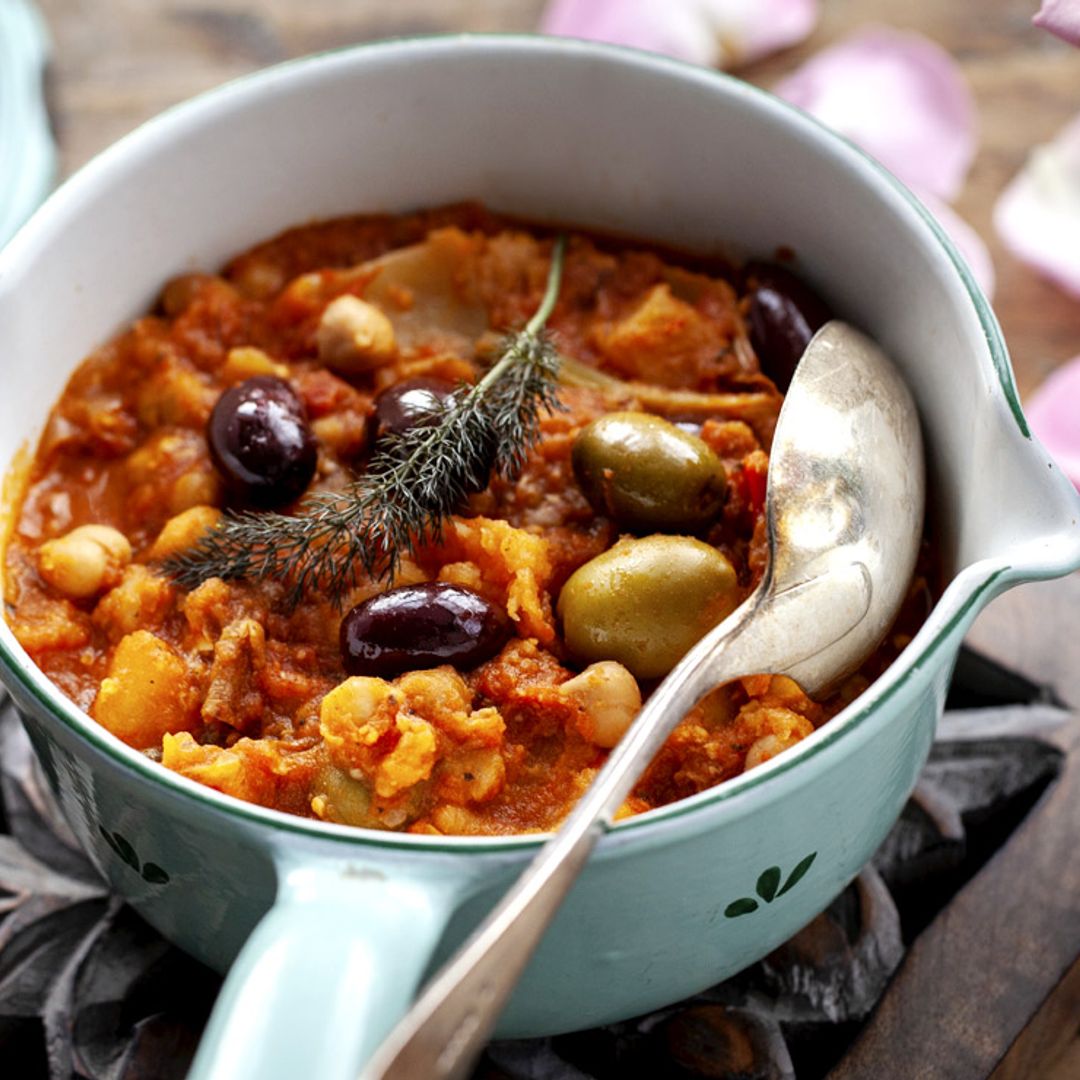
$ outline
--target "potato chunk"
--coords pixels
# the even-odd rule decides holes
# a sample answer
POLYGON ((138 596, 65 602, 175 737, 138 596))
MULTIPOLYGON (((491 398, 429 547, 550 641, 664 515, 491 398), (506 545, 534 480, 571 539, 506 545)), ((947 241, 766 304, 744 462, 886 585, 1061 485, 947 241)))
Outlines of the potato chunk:
POLYGON ((93 717, 111 732, 136 749, 147 749, 160 746, 164 734, 192 729, 198 721, 199 710, 196 690, 183 660, 170 645, 145 630, 137 630, 121 640, 110 662, 108 676, 103 680, 92 709, 93 717))
POLYGON ((670 387, 691 386, 728 344, 728 336, 720 325, 674 294, 667 283, 654 285, 635 310, 614 325, 594 332, 595 343, 607 361, 623 376, 670 387))
POLYGON ((105 631, 111 641, 118 642, 125 636, 139 629, 147 629, 159 627, 172 607, 175 591, 169 580, 154 573, 143 564, 132 564, 126 569, 120 582, 102 597, 93 613, 93 621, 105 631))
POLYGON ((556 638, 549 591, 553 570, 549 542, 543 537, 512 526, 505 521, 478 516, 473 518, 452 517, 445 522, 441 544, 421 556, 421 564, 439 561, 438 579, 471 588, 503 607, 516 625, 517 634, 524 638, 534 637, 547 646, 556 638))
POLYGON ((239 346, 230 349, 221 372, 222 379, 230 384, 240 382, 252 377, 265 375, 285 379, 289 374, 289 367, 276 361, 263 350, 253 346, 239 346))
POLYGON ((280 740, 241 738, 228 747, 200 745, 188 731, 164 735, 162 742, 162 765, 207 786, 244 800, 296 813, 304 813, 308 810, 306 794, 317 765, 314 755, 280 740))
POLYGON ((172 517, 166 522, 148 552, 149 557, 154 560, 163 560, 197 544, 204 534, 216 524, 221 516, 221 511, 215 507, 207 505, 195 505, 172 517))

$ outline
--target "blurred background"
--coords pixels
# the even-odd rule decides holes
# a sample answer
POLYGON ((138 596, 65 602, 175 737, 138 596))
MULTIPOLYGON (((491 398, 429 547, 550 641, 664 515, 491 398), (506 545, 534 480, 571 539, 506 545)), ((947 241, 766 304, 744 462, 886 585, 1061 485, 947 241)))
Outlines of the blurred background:
MULTIPOLYGON (((65 175, 147 118, 192 95, 255 69, 308 53, 391 36, 464 31, 534 31, 542 24, 545 0, 258 0, 37 0, 54 44, 48 79, 51 117, 59 147, 59 169, 65 175)), ((1080 109, 1080 52, 1031 24, 1038 0, 821 0, 816 27, 799 43, 748 64, 731 64, 734 74, 770 87, 826 47, 873 23, 922 34, 949 51, 974 98, 978 116, 978 149, 954 208, 987 243, 997 276, 995 304, 1013 355, 1022 394, 1030 393, 1052 369, 1080 351, 1080 304, 1006 252, 991 223, 994 205, 1001 192, 1022 167, 1033 145, 1049 141, 1080 109)), ((670 0, 650 0, 659 9, 670 0)), ((770 0, 756 4, 763 14, 770 0)))

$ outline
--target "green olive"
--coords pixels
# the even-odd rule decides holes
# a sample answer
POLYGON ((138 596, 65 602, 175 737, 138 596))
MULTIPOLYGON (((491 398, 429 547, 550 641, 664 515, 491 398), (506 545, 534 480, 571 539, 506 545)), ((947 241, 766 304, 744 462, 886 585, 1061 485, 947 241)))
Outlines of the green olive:
POLYGON ((722 461, 704 441, 659 417, 639 412, 617 412, 600 417, 582 429, 575 440, 571 457, 576 479, 593 508, 629 529, 691 531, 708 524, 719 513, 727 485, 722 461))
POLYGON ((740 599, 736 576, 729 559, 708 544, 689 537, 658 535, 637 539, 625 539, 579 568, 564 585, 557 604, 567 647, 581 661, 616 660, 640 678, 663 677, 700 638, 734 609, 740 599))
POLYGON ((313 789, 323 800, 323 816, 329 820, 340 823, 362 827, 379 827, 373 819, 371 787, 367 782, 353 778, 346 772, 336 766, 328 764, 321 769, 313 789))
POLYGON ((312 794, 322 800, 321 816, 330 821, 359 827, 379 829, 402 828, 419 815, 426 785, 417 784, 403 800, 397 800, 391 803, 381 803, 374 795, 368 781, 327 762, 317 773, 312 788, 312 794))

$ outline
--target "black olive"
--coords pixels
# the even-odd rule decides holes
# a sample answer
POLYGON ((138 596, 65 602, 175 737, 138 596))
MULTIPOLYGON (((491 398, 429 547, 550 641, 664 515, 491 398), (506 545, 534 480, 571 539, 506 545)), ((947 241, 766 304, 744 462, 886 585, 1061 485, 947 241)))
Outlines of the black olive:
POLYGON ((242 502, 261 508, 278 507, 291 502, 305 491, 314 474, 317 462, 317 446, 301 401, 286 381, 270 376, 256 376, 230 388, 217 401, 207 424, 207 439, 211 457, 233 495, 242 502))
POLYGON ((745 277, 752 294, 749 316, 751 342, 765 371, 782 391, 787 389, 797 364, 814 333, 832 317, 830 310, 817 294, 789 270, 774 264, 755 262, 745 268, 745 277))
MULTIPOLYGON (((402 434, 416 427, 426 427, 436 422, 435 407, 450 397, 461 385, 433 377, 418 377, 397 383, 380 392, 375 398, 372 419, 373 438, 377 439, 386 435, 402 434)), ((489 441, 475 444, 478 470, 481 474, 470 483, 466 481, 464 488, 466 494, 483 491, 489 483, 491 463, 496 459, 495 448, 489 441)))
POLYGON ((375 398, 374 409, 375 436, 402 433, 417 425, 427 425, 433 422, 433 409, 441 402, 451 395, 457 387, 451 381, 430 377, 419 377, 397 383, 380 392, 375 398))
POLYGON ((428 583, 401 586, 367 599, 349 611, 340 626, 340 647, 344 669, 351 675, 390 677, 409 670, 451 664, 466 671, 495 656, 512 634, 512 625, 505 613, 472 590, 449 583, 428 583))

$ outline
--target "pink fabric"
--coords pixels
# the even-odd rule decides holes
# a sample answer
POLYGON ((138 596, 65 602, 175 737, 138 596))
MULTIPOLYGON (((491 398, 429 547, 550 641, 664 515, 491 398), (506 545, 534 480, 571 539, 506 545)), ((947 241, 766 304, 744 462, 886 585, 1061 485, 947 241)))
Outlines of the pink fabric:
POLYGON ((1032 430, 1079 490, 1080 488, 1080 357, 1076 357, 1052 372, 1025 404, 1025 412, 1032 430))
POLYGON ((1080 299, 1080 119, 1079 115, 1060 132, 1052 142, 1034 149, 1023 168, 1004 190, 995 207, 994 224, 1004 244, 1017 256, 1072 295, 1080 299))
POLYGON ((919 35, 875 27, 861 31, 816 55, 776 87, 776 92, 859 144, 913 189, 947 200, 955 198, 961 188, 976 148, 976 115, 973 99, 952 58, 932 41, 919 35))
POLYGON ((816 24, 819 14, 819 0, 551 0, 541 17, 540 32, 596 40, 635 47, 708 66, 727 66, 750 61, 805 39, 816 24))
POLYGON ((1033 19, 1034 24, 1042 28, 1075 46, 1080 46, 1080 0, 1042 0, 1041 8, 1033 19))

